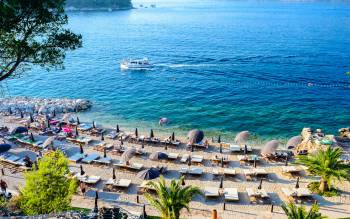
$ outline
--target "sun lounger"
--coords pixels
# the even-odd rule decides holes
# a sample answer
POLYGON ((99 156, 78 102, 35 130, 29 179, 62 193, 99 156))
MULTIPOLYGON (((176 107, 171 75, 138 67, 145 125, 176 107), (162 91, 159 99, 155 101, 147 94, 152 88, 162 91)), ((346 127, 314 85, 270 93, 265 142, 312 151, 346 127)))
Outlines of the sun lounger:
POLYGON ((142 170, 143 166, 143 164, 137 163, 133 163, 129 165, 126 165, 126 164, 119 161, 118 162, 114 164, 114 166, 125 169, 129 170, 133 170, 137 171, 142 170))
POLYGON ((82 131, 88 131, 92 129, 94 127, 90 124, 83 123, 79 125, 78 124, 78 129, 82 131))
POLYGON ((168 155, 168 159, 173 160, 174 160, 178 159, 179 155, 178 153, 169 153, 168 155))
POLYGON ((237 152, 241 152, 241 147, 238 145, 230 145, 229 148, 230 152, 234 152, 233 153, 237 152))
POLYGON ((84 158, 85 156, 85 154, 77 153, 75 154, 67 159, 69 159, 69 161, 74 162, 78 162, 84 158))
POLYGON ((112 160, 111 158, 107 157, 103 157, 101 158, 93 161, 96 162, 94 163, 109 165, 107 164, 111 164, 112 160))
POLYGON ((189 158, 189 154, 183 154, 181 159, 180 162, 185 163, 187 162, 189 158))
POLYGON ((237 188, 224 188, 224 197, 226 201, 239 201, 239 197, 238 193, 237 188))
POLYGON ((91 153, 93 154, 88 154, 86 157, 81 160, 84 164, 85 163, 89 164, 93 162, 93 161, 98 159, 100 156, 99 154, 91 153))
POLYGON ((1 161, 14 165, 23 167, 25 166, 24 157, 20 158, 19 156, 13 154, 7 153, 3 153, 5 154, 0 155, 0 161, 1 161))
POLYGON ((293 174, 295 174, 301 172, 301 169, 300 169, 295 166, 283 166, 282 169, 282 173, 293 174))
POLYGON ((203 169, 199 168, 190 168, 188 172, 189 174, 194 175, 202 175, 203 173, 203 169))
POLYGON ((231 176, 237 175, 236 174, 236 170, 234 169, 228 168, 224 168, 223 171, 224 175, 231 176))
POLYGON ((179 171, 181 174, 187 174, 189 170, 189 168, 187 167, 181 167, 179 171))
POLYGON ((138 188, 142 193, 147 191, 148 192, 154 192, 155 190, 154 188, 148 185, 148 182, 150 182, 150 180, 143 180, 139 187, 138 188))
POLYGON ((81 182, 83 182, 87 184, 95 184, 101 180, 101 177, 100 176, 96 176, 90 175, 92 176, 84 175, 82 176, 77 176, 77 179, 81 182))
POLYGON ((199 155, 192 155, 191 158, 191 162, 196 163, 202 163, 203 159, 204 159, 203 156, 199 155))
POLYGON ((117 187, 128 188, 131 184, 131 180, 129 179, 119 179, 113 180, 115 179, 109 179, 106 183, 106 185, 111 185, 117 187))
POLYGON ((209 198, 219 197, 220 196, 219 192, 219 188, 215 187, 205 187, 204 191, 204 195, 206 199, 209 198))
POLYGON ((281 189, 284 195, 291 201, 297 202, 299 200, 312 200, 313 198, 312 194, 310 190, 306 188, 300 188, 296 189, 296 188, 291 189, 287 188, 283 188, 281 189))
POLYGON ((261 177, 265 178, 266 177, 267 179, 268 174, 265 169, 257 168, 255 169, 244 169, 243 172, 247 179, 247 180, 251 180, 253 176, 254 177, 261 177))
POLYGON ((266 201, 270 202, 270 197, 264 189, 259 189, 247 188, 246 190, 249 197, 251 203, 254 202, 263 201, 263 203, 268 202, 266 201))
POLYGON ((221 170, 220 172, 218 168, 213 168, 212 170, 212 174, 215 176, 221 175, 221 170))

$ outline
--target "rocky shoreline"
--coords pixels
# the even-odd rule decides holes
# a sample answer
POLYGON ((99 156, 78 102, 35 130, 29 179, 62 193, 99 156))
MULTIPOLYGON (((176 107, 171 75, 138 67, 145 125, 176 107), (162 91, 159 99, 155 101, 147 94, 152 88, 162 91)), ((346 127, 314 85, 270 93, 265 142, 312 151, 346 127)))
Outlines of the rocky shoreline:
POLYGON ((84 99, 79 99, 57 98, 47 98, 25 97, 12 97, 8 98, 0 98, 0 114, 5 115, 15 113, 37 113, 41 114, 54 113, 52 112, 58 113, 79 112, 89 110, 92 106, 92 102, 88 100, 84 99))

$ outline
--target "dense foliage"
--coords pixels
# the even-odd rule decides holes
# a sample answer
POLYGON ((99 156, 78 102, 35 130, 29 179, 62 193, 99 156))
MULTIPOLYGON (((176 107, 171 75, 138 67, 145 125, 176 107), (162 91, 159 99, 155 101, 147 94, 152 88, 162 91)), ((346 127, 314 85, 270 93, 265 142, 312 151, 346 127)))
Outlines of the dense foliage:
POLYGON ((114 9, 123 8, 128 8, 132 7, 132 5, 131 0, 67 0, 66 3, 66 7, 83 8, 110 8, 114 9))
POLYGON ((160 212, 163 219, 179 219, 181 210, 185 208, 189 211, 189 204, 195 195, 199 195, 202 194, 198 187, 192 186, 182 186, 185 177, 181 177, 179 181, 172 180, 168 188, 164 179, 161 175, 159 182, 155 182, 151 181, 147 184, 151 187, 157 192, 155 197, 146 192, 145 198, 149 201, 151 205, 157 209, 160 212))
POLYGON ((298 156, 297 163, 305 165, 310 173, 314 175, 320 176, 321 178, 319 186, 319 190, 320 194, 330 190, 332 183, 334 179, 340 180, 344 179, 346 180, 350 180, 350 165, 343 162, 341 159, 343 152, 341 148, 336 148, 328 147, 324 150, 319 150, 314 154, 304 155, 298 156))
POLYGON ((286 215, 288 219, 317 219, 328 218, 326 217, 321 215, 321 213, 319 213, 319 208, 317 204, 313 204, 308 212, 306 210, 304 206, 297 206, 293 203, 287 203, 289 204, 284 204, 283 203, 282 208, 286 215))
POLYGON ((31 215, 44 214, 51 213, 55 213, 68 210, 70 207, 71 199, 77 188, 77 184, 76 180, 67 178, 66 175, 68 172, 68 161, 62 152, 52 152, 41 159, 38 163, 38 169, 24 173, 25 181, 25 186, 21 189, 21 193, 19 199, 19 206, 25 215, 31 215))
POLYGON ((68 22, 68 18, 64 10, 65 0, 0 0, 0 81, 13 76, 17 76, 21 73, 34 65, 38 65, 49 69, 55 67, 63 67, 63 63, 66 50, 73 50, 82 46, 81 36, 75 34, 65 27, 68 22))

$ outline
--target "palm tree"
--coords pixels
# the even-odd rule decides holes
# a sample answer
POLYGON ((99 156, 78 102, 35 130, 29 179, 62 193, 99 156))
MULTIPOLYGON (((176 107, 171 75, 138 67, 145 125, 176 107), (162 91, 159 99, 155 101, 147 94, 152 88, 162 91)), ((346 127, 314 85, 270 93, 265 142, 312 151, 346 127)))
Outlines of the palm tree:
POLYGON ((307 212, 304 206, 297 206, 293 203, 291 202, 287 204, 284 204, 281 206, 286 215, 288 219, 320 219, 327 218, 326 216, 322 216, 321 213, 317 212, 319 211, 319 208, 317 204, 313 204, 309 211, 310 212, 307 212))
POLYGON ((327 147, 326 150, 318 150, 316 154, 302 155, 298 156, 299 159, 295 162, 307 166, 311 174, 320 176, 321 178, 319 189, 320 192, 323 193, 331 188, 331 184, 334 179, 340 180, 345 179, 350 181, 350 165, 346 164, 340 160, 343 152, 341 148, 335 148, 327 147))
POLYGON ((167 187, 163 176, 161 176, 159 182, 149 182, 148 185, 156 191, 156 197, 152 196, 148 193, 144 194, 145 197, 153 207, 154 207, 160 212, 163 219, 178 219, 180 216, 180 211, 184 208, 190 211, 189 206, 190 201, 192 200, 193 196, 197 195, 201 195, 202 193, 198 187, 192 186, 182 186, 183 180, 184 182, 184 177, 181 177, 178 181, 174 180, 171 181, 170 187, 167 187))

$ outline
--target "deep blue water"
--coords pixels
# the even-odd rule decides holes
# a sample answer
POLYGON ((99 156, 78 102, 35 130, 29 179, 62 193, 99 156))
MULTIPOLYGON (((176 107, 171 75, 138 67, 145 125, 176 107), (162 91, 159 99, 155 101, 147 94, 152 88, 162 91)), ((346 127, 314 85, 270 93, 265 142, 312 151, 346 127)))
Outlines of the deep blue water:
POLYGON ((94 107, 90 112, 80 115, 86 120, 93 120, 109 125, 121 124, 130 128, 136 126, 144 130, 152 126, 158 131, 169 131, 173 129, 185 132, 193 128, 200 128, 214 135, 221 133, 229 137, 242 130, 250 130, 265 138, 280 136, 287 137, 299 133, 304 126, 322 128, 329 132, 336 132, 340 127, 350 126, 350 77, 345 74, 350 68, 350 3, 345 1, 296 2, 280 1, 263 1, 191 0, 189 1, 159 1, 156 8, 144 8, 127 11, 107 12, 81 12, 69 13, 70 26, 74 31, 83 35, 83 48, 67 54, 64 70, 54 70, 47 72, 42 69, 34 69, 21 78, 7 82, 10 95, 24 95, 50 97, 88 98, 94 102, 94 107), (127 57, 148 57, 155 66, 154 70, 142 72, 120 72, 119 61, 127 57), (172 122, 165 128, 157 127, 158 117, 168 117, 172 122))

